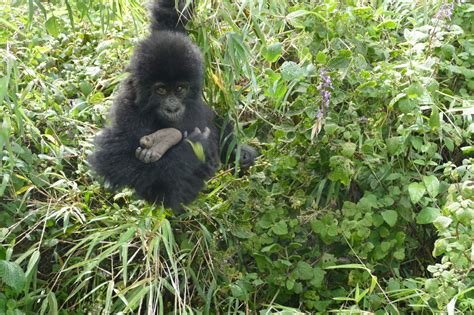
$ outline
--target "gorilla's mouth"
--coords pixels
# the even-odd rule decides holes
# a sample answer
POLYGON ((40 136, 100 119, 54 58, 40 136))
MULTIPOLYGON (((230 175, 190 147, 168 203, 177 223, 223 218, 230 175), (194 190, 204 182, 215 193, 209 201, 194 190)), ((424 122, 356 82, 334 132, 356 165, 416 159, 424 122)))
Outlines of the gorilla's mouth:
POLYGON ((159 115, 170 122, 177 122, 181 121, 184 115, 184 108, 179 108, 181 109, 173 110, 162 109, 159 111, 159 115))

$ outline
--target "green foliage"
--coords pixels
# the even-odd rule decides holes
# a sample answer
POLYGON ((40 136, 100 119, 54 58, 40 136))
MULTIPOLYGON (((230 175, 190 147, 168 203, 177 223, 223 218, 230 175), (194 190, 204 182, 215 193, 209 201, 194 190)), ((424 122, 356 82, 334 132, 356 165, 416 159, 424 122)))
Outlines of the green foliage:
POLYGON ((224 170, 209 182, 207 191, 178 218, 160 207, 137 200, 129 190, 109 194, 95 180, 84 161, 92 146, 92 136, 106 120, 106 114, 134 45, 147 29, 142 4, 133 1, 79 2, 17 2, 1 5, 0 34, 2 61, 0 68, 0 161, 2 176, 0 183, 0 313, 26 314, 138 313, 155 306, 154 313, 237 313, 250 310, 265 313, 372 312, 379 314, 444 311, 466 313, 474 311, 472 262, 474 234, 474 124, 473 120, 474 62, 474 5, 466 3, 379 1, 377 6, 363 6, 353 1, 334 1, 198 2, 189 33, 203 50, 206 63, 206 100, 228 119, 242 122, 236 128, 240 137, 258 147, 262 155, 247 176, 239 179, 224 170))

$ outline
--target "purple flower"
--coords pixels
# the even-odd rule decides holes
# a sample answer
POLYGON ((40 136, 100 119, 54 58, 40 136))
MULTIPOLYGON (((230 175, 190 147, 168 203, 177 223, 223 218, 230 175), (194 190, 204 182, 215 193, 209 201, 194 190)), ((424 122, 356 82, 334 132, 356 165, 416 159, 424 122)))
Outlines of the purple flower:
POLYGON ((329 108, 331 96, 331 92, 328 90, 333 89, 332 80, 327 74, 324 68, 321 68, 319 73, 320 79, 320 84, 316 87, 320 93, 322 99, 322 103, 319 108, 316 115, 316 120, 312 127, 311 140, 319 133, 321 129, 327 112, 329 108))
POLYGON ((454 2, 450 2, 452 3, 443 3, 440 7, 434 18, 437 20, 441 20, 445 19, 447 20, 451 20, 454 8, 454 2))
POLYGON ((333 89, 332 81, 330 77, 327 74, 324 68, 320 68, 320 78, 321 82, 317 87, 317 88, 320 92, 320 94, 322 97, 323 104, 323 108, 321 108, 321 111, 324 115, 329 108, 331 93, 328 89, 333 89))

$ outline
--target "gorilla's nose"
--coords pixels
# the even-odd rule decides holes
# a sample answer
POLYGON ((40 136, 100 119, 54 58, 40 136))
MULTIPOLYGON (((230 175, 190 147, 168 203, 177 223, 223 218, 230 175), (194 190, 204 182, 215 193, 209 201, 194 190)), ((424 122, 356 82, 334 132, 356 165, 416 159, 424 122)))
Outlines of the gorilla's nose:
POLYGON ((174 114, 178 112, 179 111, 179 107, 175 106, 176 107, 168 107, 166 108, 166 112, 171 113, 169 114, 174 114))

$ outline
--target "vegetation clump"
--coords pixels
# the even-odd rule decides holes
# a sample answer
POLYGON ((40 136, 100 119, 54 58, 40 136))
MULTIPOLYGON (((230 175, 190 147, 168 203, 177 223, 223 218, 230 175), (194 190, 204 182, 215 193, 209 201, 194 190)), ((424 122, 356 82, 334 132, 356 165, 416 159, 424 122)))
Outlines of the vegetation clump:
POLYGON ((206 66, 205 101, 229 121, 237 121, 241 140, 259 148, 260 158, 244 178, 224 168, 208 182, 207 190, 179 216, 137 199, 131 190, 109 193, 98 184, 85 160, 92 150, 92 137, 106 122, 108 112, 135 44, 147 31, 145 4, 132 1, 99 2, 65 1, 41 2, 19 0, 0 4, 0 119, 1 162, 0 199, 0 314, 221 313, 325 313, 329 312, 414 313, 468 313, 474 311, 474 58, 474 5, 463 1, 258 1, 197 1, 193 20, 188 25, 190 35, 203 52, 206 66))

